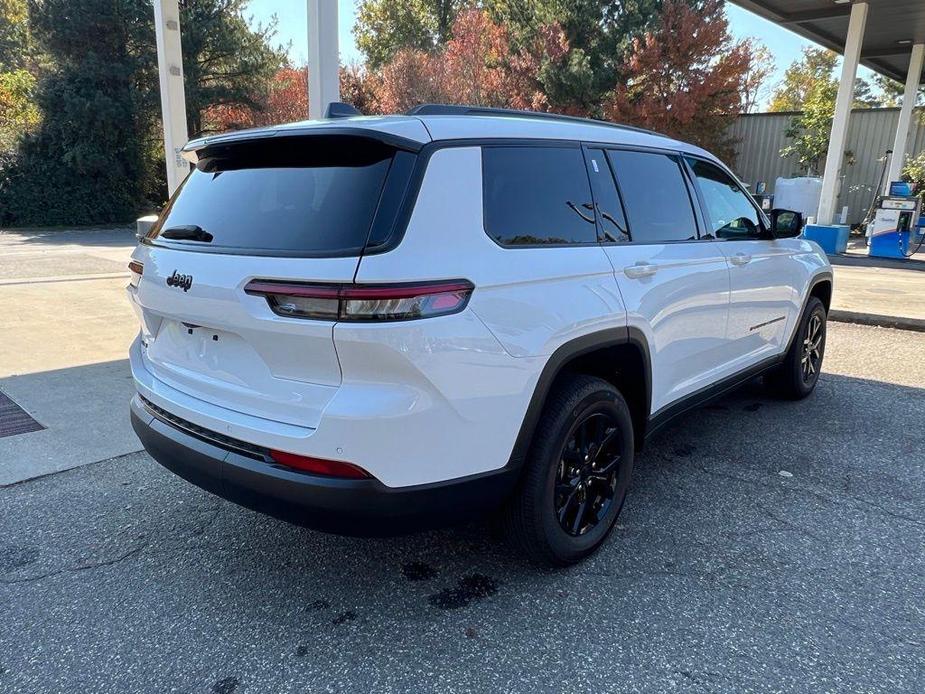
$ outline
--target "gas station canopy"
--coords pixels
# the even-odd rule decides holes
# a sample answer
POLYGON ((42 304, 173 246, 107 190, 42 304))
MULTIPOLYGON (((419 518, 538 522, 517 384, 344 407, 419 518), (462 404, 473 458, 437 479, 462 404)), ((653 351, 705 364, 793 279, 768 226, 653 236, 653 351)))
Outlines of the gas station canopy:
MULTIPOLYGON (((870 10, 861 46, 860 63, 879 73, 902 83, 906 81, 913 44, 925 43, 925 0, 870 0, 870 10)), ((847 42, 851 0, 729 0, 735 4, 836 52, 843 53, 847 42)))

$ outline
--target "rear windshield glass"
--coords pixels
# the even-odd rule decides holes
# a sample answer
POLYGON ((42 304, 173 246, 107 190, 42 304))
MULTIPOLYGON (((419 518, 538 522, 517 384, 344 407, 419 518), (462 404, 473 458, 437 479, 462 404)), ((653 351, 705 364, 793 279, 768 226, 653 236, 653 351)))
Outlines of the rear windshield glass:
POLYGON ((363 251, 395 150, 377 141, 359 137, 281 138, 234 144, 205 151, 149 236, 157 242, 232 252, 260 251, 302 255, 344 255, 363 251))

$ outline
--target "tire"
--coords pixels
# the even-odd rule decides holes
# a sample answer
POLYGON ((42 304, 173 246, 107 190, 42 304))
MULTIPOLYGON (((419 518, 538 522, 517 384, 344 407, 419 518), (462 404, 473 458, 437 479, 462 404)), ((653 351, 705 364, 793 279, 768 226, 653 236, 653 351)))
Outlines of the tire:
POLYGON ((791 346, 781 364, 765 376, 765 385, 776 395, 783 398, 795 400, 804 398, 813 392, 819 377, 823 361, 825 347, 827 315, 823 304, 819 298, 811 297, 802 316, 791 346))
POLYGON ((629 409, 620 392, 611 384, 601 379, 585 375, 566 376, 554 389, 545 403, 517 490, 502 513, 502 527, 509 542, 535 563, 554 566, 565 566, 578 562, 598 549, 611 531, 622 508, 632 471, 634 451, 633 426, 629 409))

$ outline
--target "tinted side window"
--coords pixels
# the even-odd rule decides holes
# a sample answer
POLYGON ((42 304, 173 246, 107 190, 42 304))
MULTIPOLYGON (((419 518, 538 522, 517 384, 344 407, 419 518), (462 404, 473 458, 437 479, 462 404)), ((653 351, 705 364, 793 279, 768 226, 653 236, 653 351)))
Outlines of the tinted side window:
POLYGON ((695 175, 705 202, 708 217, 709 233, 718 238, 755 238, 760 236, 761 228, 758 213, 748 196, 735 182, 732 178, 718 167, 702 160, 688 158, 687 160, 695 175))
POLYGON ((614 150, 608 152, 622 193, 633 241, 655 243, 667 241, 692 240, 697 238, 695 217, 685 181, 678 160, 661 153, 614 150))
POLYGON ((599 149, 589 149, 587 153, 588 176, 591 182, 599 219, 605 242, 628 241, 629 236, 623 210, 611 169, 603 150, 599 149))
POLYGON ((591 192, 581 150, 576 147, 501 147, 485 146, 482 151, 483 167, 484 226, 487 233, 500 244, 510 245, 597 243, 591 192))

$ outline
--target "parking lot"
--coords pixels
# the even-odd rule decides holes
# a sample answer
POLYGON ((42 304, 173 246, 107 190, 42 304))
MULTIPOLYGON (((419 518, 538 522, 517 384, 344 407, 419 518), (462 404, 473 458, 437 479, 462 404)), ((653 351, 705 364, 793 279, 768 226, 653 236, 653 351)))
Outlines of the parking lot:
POLYGON ((0 692, 185 692, 426 691, 812 691, 921 692, 925 687, 925 429, 925 335, 913 332, 831 322, 824 374, 814 395, 799 404, 770 400, 756 384, 687 415, 655 438, 638 459, 630 495, 612 540, 588 562, 564 571, 537 570, 508 553, 487 523, 387 540, 339 538, 290 526, 217 499, 171 475, 151 460, 123 430, 129 383, 121 345, 132 332, 118 268, 131 237, 123 232, 103 232, 70 246, 61 239, 6 250, 0 296, 32 304, 3 303, 4 334, 0 386, 46 425, 46 430, 0 439, 0 474, 33 462, 44 476, 0 485, 0 692), (64 296, 66 309, 51 326, 41 297, 64 296), (27 330, 46 336, 26 345, 27 330))
POLYGON ((159 692, 724 690, 921 691, 925 680, 925 605, 923 413, 925 401, 922 335, 915 333, 833 323, 826 369, 815 396, 798 404, 771 401, 751 387, 689 415, 659 436, 638 460, 632 493, 613 539, 590 562, 562 572, 539 571, 511 557, 485 524, 388 540, 347 539, 296 528, 223 502, 177 479, 141 452, 0 489, 0 692, 159 692))

